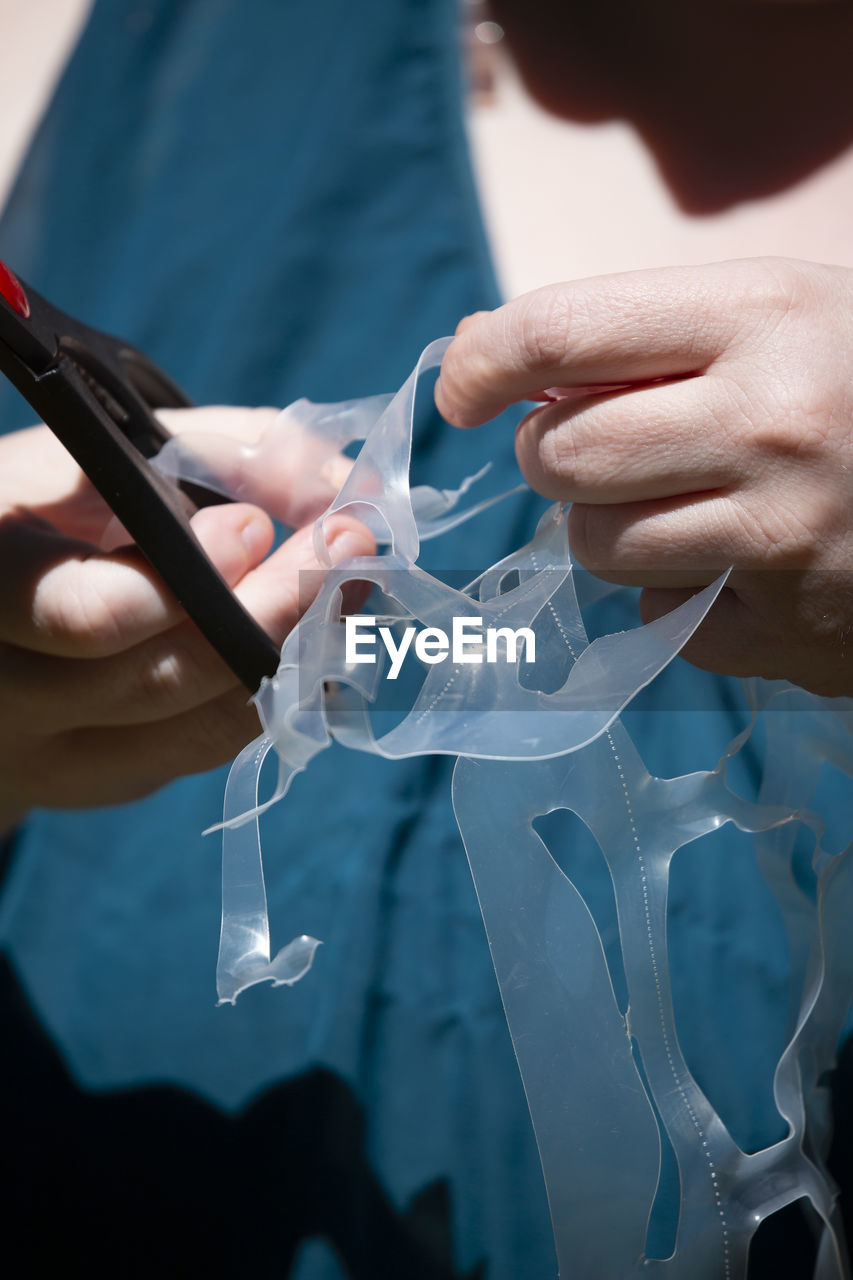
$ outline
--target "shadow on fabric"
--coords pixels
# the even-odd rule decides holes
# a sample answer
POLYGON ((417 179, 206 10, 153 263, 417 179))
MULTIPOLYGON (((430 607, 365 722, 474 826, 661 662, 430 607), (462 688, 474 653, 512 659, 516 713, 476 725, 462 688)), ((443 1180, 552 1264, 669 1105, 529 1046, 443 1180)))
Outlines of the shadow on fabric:
MULTIPOLYGON (((236 1116, 225 1115, 189 1091, 166 1085, 91 1094, 75 1084, 35 1016, 8 960, 0 957, 0 1007, 5 1035, 0 1061, 0 1130, 2 1134, 3 1256, 9 1275, 62 1274, 79 1262, 91 1280, 199 1274, 210 1280, 260 1274, 287 1277, 302 1242, 317 1239, 327 1242, 352 1280, 488 1280, 486 1262, 465 1273, 453 1268, 450 1191, 443 1180, 425 1187, 402 1213, 396 1209, 368 1163, 363 1112, 347 1083, 320 1068, 266 1091, 236 1116)), ((794 1204, 765 1223, 754 1238, 748 1280, 809 1280, 816 1252, 805 1218, 794 1204)), ((836 1130, 830 1165, 843 1193, 848 1239, 853 1238, 853 1039, 842 1052, 833 1087, 836 1130)))
POLYGON ((339 1258, 342 1273, 354 1280, 486 1280, 484 1265, 464 1274, 452 1264, 451 1201, 444 1181, 425 1187, 402 1214, 396 1209, 367 1162, 363 1112, 348 1086, 332 1073, 319 1069, 266 1091, 235 1117, 223 1114, 188 1091, 166 1085, 94 1094, 75 1085, 37 1020, 9 962, 0 960, 0 1005, 5 1035, 0 1062, 0 1126, 3 1174, 2 1253, 8 1275, 66 1274, 80 1264, 90 1279, 203 1275, 207 1280, 254 1275, 287 1276, 302 1241, 323 1238, 339 1258))

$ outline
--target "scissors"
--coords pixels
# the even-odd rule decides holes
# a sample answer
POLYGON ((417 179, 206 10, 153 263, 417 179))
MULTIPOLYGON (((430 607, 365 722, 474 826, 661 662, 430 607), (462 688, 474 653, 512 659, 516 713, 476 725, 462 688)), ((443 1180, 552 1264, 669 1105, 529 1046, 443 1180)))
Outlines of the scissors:
POLYGON ((203 551, 190 526, 189 517, 201 507, 228 500, 195 484, 175 485, 149 463, 170 437, 154 415, 154 408, 188 407, 192 402, 162 370, 132 345, 82 324, 48 303, 0 261, 0 368, 67 449, 195 623, 242 683, 254 693, 264 677, 273 675, 280 659, 276 645, 244 608, 203 551))

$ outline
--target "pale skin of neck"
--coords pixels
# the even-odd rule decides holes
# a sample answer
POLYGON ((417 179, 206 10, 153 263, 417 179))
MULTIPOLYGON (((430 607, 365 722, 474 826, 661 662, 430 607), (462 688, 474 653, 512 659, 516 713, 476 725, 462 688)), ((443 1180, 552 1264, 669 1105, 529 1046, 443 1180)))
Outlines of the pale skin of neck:
POLYGON ((492 250, 504 296, 508 299, 550 282, 650 267, 697 264, 733 258, 780 255, 853 267, 853 147, 788 189, 698 217, 679 208, 639 134, 623 120, 586 124, 556 118, 534 102, 522 84, 507 51, 496 57, 496 91, 493 104, 470 108, 468 122, 472 156, 492 250))

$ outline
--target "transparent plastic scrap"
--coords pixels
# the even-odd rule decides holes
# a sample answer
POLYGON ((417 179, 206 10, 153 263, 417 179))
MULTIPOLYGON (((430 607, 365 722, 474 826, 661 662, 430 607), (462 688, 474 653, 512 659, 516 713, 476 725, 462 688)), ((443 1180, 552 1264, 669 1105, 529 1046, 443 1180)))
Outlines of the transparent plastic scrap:
MULTIPOLYGON (((755 719, 773 702, 761 795, 751 803, 727 787, 727 765, 749 735, 746 729, 715 768, 670 780, 650 776, 618 716, 632 698, 670 662, 714 603, 722 579, 660 621, 588 642, 576 594, 563 510, 548 510, 531 542, 459 590, 417 568, 420 541, 489 504, 459 514, 455 505, 471 482, 449 492, 408 488, 414 397, 421 372, 438 364, 447 343, 432 343, 399 395, 335 406, 293 405, 276 431, 293 431, 316 464, 357 438, 365 444, 326 516, 345 507, 365 522, 389 551, 330 570, 315 601, 284 645, 279 670, 255 697, 265 731, 234 763, 225 796, 222 929, 217 981, 220 1001, 231 1002, 253 983, 293 984, 309 970, 318 941, 300 936, 271 958, 257 815, 285 794, 293 777, 332 741, 390 758, 435 752, 457 755, 452 800, 470 863, 542 1160, 562 1276, 615 1278, 651 1271, 689 1280, 735 1280, 745 1275, 749 1241, 762 1220, 794 1200, 807 1200, 819 1237, 815 1280, 838 1280, 849 1275, 833 1185, 823 1163, 828 1137, 826 1080, 853 990, 853 948, 847 943, 853 909, 852 847, 831 856, 821 847, 822 822, 808 807, 824 762, 853 775, 853 712, 848 700, 825 703, 788 686, 749 685, 755 719), (776 1066, 773 1098, 789 1134, 771 1147, 748 1155, 739 1148, 687 1067, 679 1045, 670 984, 666 923, 670 863, 676 850, 728 822, 754 835, 757 861, 786 925, 794 1000, 789 1041, 776 1066), (374 583, 369 609, 380 621, 450 628, 453 616, 477 616, 487 624, 532 628, 536 638, 535 681, 523 674, 521 661, 428 666, 409 708, 394 716, 379 711, 382 667, 346 662, 340 588, 350 579, 374 583), (532 826, 537 817, 562 808, 578 814, 601 847, 612 882, 629 1007, 620 1012, 604 945, 589 906, 532 826), (681 1191, 674 1251, 666 1260, 647 1256, 647 1235, 661 1167, 661 1125, 676 1156, 681 1191), (793 871, 793 841, 804 828, 813 834, 813 893, 793 871), (263 759, 275 749, 279 776, 272 797, 260 804, 257 784, 263 759)), ((286 447, 280 437, 244 454, 238 463, 218 446, 217 474, 223 491, 235 493, 263 463, 264 449, 286 447)), ((174 472, 205 478, 184 455, 174 472)), ((324 516, 317 523, 317 551, 322 557, 324 516)))

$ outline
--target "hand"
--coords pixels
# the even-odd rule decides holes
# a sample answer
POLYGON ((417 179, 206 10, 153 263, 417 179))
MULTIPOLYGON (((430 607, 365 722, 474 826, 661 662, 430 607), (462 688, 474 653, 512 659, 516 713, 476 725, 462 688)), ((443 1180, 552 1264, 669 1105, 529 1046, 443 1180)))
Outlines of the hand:
POLYGON ((849 651, 853 621, 853 271, 777 258, 620 274, 538 289, 492 312, 463 319, 443 363, 435 398, 442 415, 460 428, 480 425, 520 398, 547 399, 518 425, 517 459, 528 482, 545 496, 573 503, 569 523, 572 552, 578 561, 606 580, 644 586, 640 610, 645 621, 662 615, 732 564, 737 571, 682 655, 698 666, 726 674, 785 678, 821 695, 853 694, 853 655, 849 651))
MULTIPOLYGON (((227 761, 258 732, 258 719, 246 692, 133 546, 105 555, 96 545, 112 514, 47 428, 38 427, 0 438, 0 569, 3 585, 0 626, 0 828, 11 826, 30 806, 79 807, 116 803, 140 797, 179 775, 201 771, 227 761)), ((244 503, 204 508, 193 517, 193 528, 208 555, 245 606, 279 644, 308 602, 300 596, 299 570, 320 568, 312 552, 312 527, 302 528, 265 560, 275 537, 271 520, 260 508, 244 503)), ((190 410, 168 415, 170 429, 216 430, 254 436, 274 411, 190 410)), ((371 535, 355 521, 337 514, 326 526, 333 561, 374 551, 371 535)), ((315 517, 335 495, 330 485, 315 487, 315 517)))

